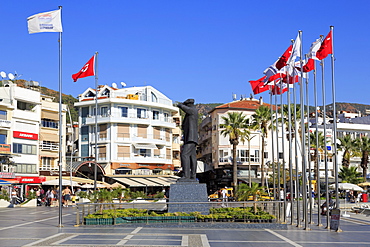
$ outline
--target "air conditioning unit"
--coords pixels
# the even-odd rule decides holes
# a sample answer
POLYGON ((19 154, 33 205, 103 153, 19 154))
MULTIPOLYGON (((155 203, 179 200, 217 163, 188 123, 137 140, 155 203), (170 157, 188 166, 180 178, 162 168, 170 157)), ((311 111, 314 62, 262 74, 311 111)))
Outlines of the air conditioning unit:
POLYGON ((9 169, 8 164, 2 164, 1 168, 2 172, 9 172, 9 169))

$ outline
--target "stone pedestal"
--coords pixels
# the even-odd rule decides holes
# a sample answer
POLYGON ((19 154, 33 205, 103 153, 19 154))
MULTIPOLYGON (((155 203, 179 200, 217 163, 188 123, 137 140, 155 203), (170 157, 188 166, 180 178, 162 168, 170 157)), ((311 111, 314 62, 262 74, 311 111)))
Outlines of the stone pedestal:
POLYGON ((210 205, 205 203, 203 204, 195 203, 198 202, 208 202, 208 196, 207 191, 206 184, 200 184, 197 181, 185 182, 178 181, 177 183, 170 186, 169 197, 169 202, 172 203, 168 205, 168 212, 172 213, 177 212, 184 212, 188 213, 197 211, 203 214, 209 214, 210 205), (171 204, 175 202, 194 202, 190 204, 171 204))

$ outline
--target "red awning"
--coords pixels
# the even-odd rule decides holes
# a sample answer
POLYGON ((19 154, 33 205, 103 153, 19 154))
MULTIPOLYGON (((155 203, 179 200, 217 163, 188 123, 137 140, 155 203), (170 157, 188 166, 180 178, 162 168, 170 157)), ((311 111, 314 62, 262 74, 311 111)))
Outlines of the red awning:
POLYGON ((46 177, 17 177, 15 178, 19 181, 16 183, 27 184, 40 184, 45 181, 46 181, 46 177))

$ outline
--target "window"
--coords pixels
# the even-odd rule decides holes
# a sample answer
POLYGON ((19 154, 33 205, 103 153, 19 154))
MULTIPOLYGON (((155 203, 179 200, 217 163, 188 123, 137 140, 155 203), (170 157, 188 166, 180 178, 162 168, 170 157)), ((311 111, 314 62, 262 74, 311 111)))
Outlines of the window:
POLYGON ((137 118, 146 118, 146 109, 138 108, 137 111, 137 118))
POLYGON ((154 110, 153 113, 153 118, 154 120, 158 120, 159 118, 159 111, 154 110))
POLYGON ((7 120, 7 112, 2 110, 0 110, 0 119, 3 120, 7 120))
POLYGON ((164 113, 164 121, 167 121, 165 122, 169 121, 169 114, 168 113, 164 113))
POLYGON ((89 155, 89 145, 87 144, 83 145, 81 145, 81 157, 88 157, 89 155))
POLYGON ((283 159, 283 153, 281 152, 279 152, 279 159, 283 159))
POLYGON ((128 107, 119 107, 121 113, 121 117, 123 117, 127 118, 128 116, 128 107))
POLYGON ((87 126, 82 126, 81 129, 81 137, 82 141, 88 141, 89 139, 89 131, 88 133, 89 127, 87 126))
POLYGON ((13 146, 13 153, 26 154, 32 155, 36 155, 37 153, 37 149, 36 151, 37 146, 35 145, 26 144, 14 143, 13 146))
POLYGON ((108 115, 108 107, 101 107, 101 116, 103 117, 107 117, 108 115))
POLYGON ((229 155, 227 150, 219 150, 219 161, 222 162, 228 162, 229 155))
POLYGON ((40 170, 48 171, 51 170, 52 158, 48 157, 42 157, 41 160, 42 164, 41 165, 40 170))
POLYGON ((158 99, 156 95, 152 92, 151 94, 152 102, 158 102, 158 99))
POLYGON ((36 164, 19 164, 19 163, 14 165, 15 167, 15 172, 18 173, 29 173, 36 174, 37 172, 36 168, 36 164))
POLYGON ((7 138, 6 134, 0 134, 0 144, 6 144, 6 140, 7 138))
POLYGON ((41 122, 41 126, 44 127, 49 128, 53 128, 58 129, 58 122, 49 120, 47 119, 42 119, 41 122))
POLYGON ((17 109, 20 110, 30 111, 37 105, 33 104, 26 102, 21 101, 17 101, 17 109))
POLYGON ((242 162, 248 162, 249 160, 249 150, 237 150, 237 161, 242 162))

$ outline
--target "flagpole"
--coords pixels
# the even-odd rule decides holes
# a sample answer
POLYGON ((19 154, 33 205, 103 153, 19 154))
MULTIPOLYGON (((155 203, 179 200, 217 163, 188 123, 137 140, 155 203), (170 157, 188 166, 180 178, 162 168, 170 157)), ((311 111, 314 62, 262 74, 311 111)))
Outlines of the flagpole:
POLYGON ((94 175, 94 192, 96 192, 97 188, 97 163, 98 165, 97 143, 98 139, 97 134, 98 136, 98 129, 97 131, 98 125, 97 121, 98 115, 98 52, 95 52, 95 61, 94 65, 95 83, 96 92, 95 97, 95 156, 94 175))
MULTIPOLYGON (((282 124, 281 122, 282 136, 282 164, 283 170, 282 168, 283 176, 283 192, 284 210, 283 214, 284 216, 284 223, 286 223, 287 216, 286 213, 287 204, 286 197, 286 183, 285 164, 285 150, 284 146, 285 142, 284 140, 285 136, 284 124, 284 120, 283 115, 284 117, 283 106, 283 94, 280 95, 281 105, 281 116, 282 124)), ((289 84, 288 85, 289 87, 289 84)))
POLYGON ((280 165, 279 154, 279 145, 278 126, 278 113, 277 102, 277 98, 276 83, 274 87, 273 86, 274 91, 275 105, 275 118, 276 128, 275 132, 276 136, 276 152, 277 170, 277 194, 279 201, 281 200, 280 195, 281 186, 281 182, 280 178, 281 174, 280 168, 281 169, 280 165))
MULTIPOLYGON (((300 94, 301 116, 301 134, 302 138, 301 142, 302 152, 301 150, 302 160, 302 184, 303 210, 304 216, 303 218, 305 226, 304 229, 308 231, 307 218, 307 198, 306 177, 306 166, 305 135, 304 113, 304 97, 303 76, 303 68, 302 55, 300 55, 301 79, 300 77, 300 94)), ((300 39, 301 41, 302 39, 302 31, 299 31, 300 39)), ((299 54, 303 54, 302 45, 301 45, 300 49, 301 53, 299 54)))
MULTIPOLYGON (((312 189, 311 170, 311 162, 310 149, 311 147, 310 138, 309 123, 310 125, 309 118, 309 82, 308 73, 307 71, 305 80, 306 84, 306 99, 307 119, 307 153, 308 169, 309 173, 308 178, 308 182, 309 206, 308 205, 309 211, 309 224, 312 224, 312 202, 312 189)), ((308 61, 307 54, 306 55, 306 61, 308 61)))
POLYGON ((290 186, 290 214, 291 220, 290 224, 293 225, 293 221, 294 209, 293 204, 294 200, 293 195, 293 170, 292 165, 293 167, 292 158, 292 132, 291 111, 291 94, 290 85, 288 84, 287 98, 288 110, 288 126, 289 132, 288 134, 289 138, 289 143, 288 141, 289 147, 289 166, 290 186))
MULTIPOLYGON (((58 193, 59 207, 59 215, 58 219, 59 219, 58 227, 63 227, 62 222, 62 205, 63 207, 62 200, 62 170, 63 152, 62 147, 63 147, 62 143, 63 133, 62 108, 62 32, 59 32, 59 158, 59 189, 58 193)), ((62 7, 63 6, 59 6, 60 11, 61 13, 62 7)))
POLYGON ((329 210, 329 194, 328 175, 328 169, 327 156, 326 137, 326 109, 325 90, 324 70, 324 60, 321 60, 322 74, 322 94, 323 108, 324 136, 324 156, 325 172, 326 196, 326 206, 327 210, 326 215, 327 216, 326 221, 326 229, 330 229, 329 210))
MULTIPOLYGON (((273 195, 275 201, 276 199, 276 190, 275 168, 274 159, 275 161, 275 156, 274 151, 275 153, 274 144, 274 135, 273 128, 271 128, 271 136, 272 146, 271 144, 272 150, 272 159, 271 163, 273 170, 273 195)), ((273 111, 272 104, 273 106, 272 93, 272 88, 270 85, 270 107, 271 123, 273 123, 273 111)))
POLYGON ((321 202, 320 196, 321 198, 321 189, 320 187, 321 183, 320 179, 319 158, 319 144, 318 123, 318 113, 317 109, 318 105, 317 88, 316 60, 315 62, 314 60, 314 72, 313 70, 314 78, 314 95, 315 113, 316 133, 315 131, 316 139, 316 145, 315 149, 316 155, 315 159, 316 167, 315 171, 316 177, 315 175, 316 183, 316 190, 318 201, 318 207, 317 216, 318 222, 317 226, 322 226, 321 219, 321 214, 320 210, 321 202))

